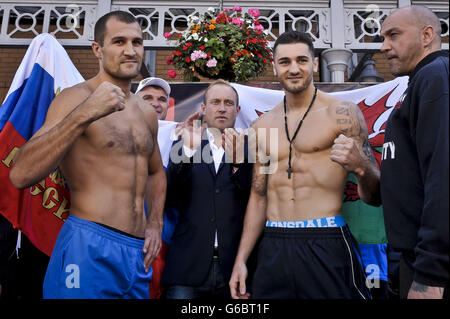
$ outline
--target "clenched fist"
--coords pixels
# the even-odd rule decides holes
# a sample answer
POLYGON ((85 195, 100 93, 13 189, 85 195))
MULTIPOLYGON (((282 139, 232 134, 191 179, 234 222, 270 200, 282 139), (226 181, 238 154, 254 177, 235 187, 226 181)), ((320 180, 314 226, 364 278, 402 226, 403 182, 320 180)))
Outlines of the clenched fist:
POLYGON ((363 176, 364 172, 363 166, 364 156, 362 150, 362 146, 357 143, 353 138, 349 138, 342 134, 341 134, 335 139, 331 150, 330 159, 344 167, 348 171, 363 176))
POLYGON ((89 113, 94 120, 101 118, 110 114, 114 112, 123 110, 125 107, 125 94, 121 88, 109 82, 105 81, 100 84, 97 88, 87 99, 84 103, 88 113, 89 113))

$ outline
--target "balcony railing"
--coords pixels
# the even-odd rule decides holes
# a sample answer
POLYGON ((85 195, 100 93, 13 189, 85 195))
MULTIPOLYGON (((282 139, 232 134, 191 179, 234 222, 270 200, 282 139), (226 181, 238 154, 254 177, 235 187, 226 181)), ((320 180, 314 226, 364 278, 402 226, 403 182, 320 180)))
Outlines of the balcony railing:
POLYGON ((261 11, 261 22, 269 34, 269 41, 274 42, 278 35, 290 28, 307 32, 313 37, 315 48, 321 50, 339 47, 357 51, 377 51, 382 46, 377 37, 380 31, 382 20, 401 4, 423 4, 428 6, 440 17, 444 41, 443 48, 448 50, 449 20, 448 1, 411 1, 407 0, 359 1, 354 0, 278 1, 187 1, 97 0, 61 1, 44 1, 36 2, 28 0, 15 1, 3 0, 0 4, 0 46, 27 46, 33 37, 41 33, 54 32, 61 44, 67 47, 90 47, 93 39, 95 21, 104 14, 113 10, 121 10, 128 11, 137 17, 143 29, 145 48, 171 48, 173 42, 167 41, 163 36, 165 32, 183 32, 187 27, 188 17, 202 14, 210 7, 232 7, 240 4, 244 11, 256 7, 261 11))

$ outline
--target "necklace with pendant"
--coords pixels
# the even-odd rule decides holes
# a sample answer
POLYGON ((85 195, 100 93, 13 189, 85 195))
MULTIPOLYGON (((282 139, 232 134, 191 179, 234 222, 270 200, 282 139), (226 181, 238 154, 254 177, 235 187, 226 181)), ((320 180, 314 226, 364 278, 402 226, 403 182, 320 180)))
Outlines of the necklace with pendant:
POLYGON ((290 139, 287 121, 287 111, 286 94, 284 97, 284 111, 285 127, 287 138, 289 142, 289 152, 288 167, 287 171, 289 180, 291 178, 291 174, 293 171, 291 166, 292 150, 292 144, 296 137, 302 124, 313 104, 315 100, 317 92, 317 88, 315 88, 314 95, 311 102, 302 118, 299 123, 295 132, 292 138, 293 139, 290 139))

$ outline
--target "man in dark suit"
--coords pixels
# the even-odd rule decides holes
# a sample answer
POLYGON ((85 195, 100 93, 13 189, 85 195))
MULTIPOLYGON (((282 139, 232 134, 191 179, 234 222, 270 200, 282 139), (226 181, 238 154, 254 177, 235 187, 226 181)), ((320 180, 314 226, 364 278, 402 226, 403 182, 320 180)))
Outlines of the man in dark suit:
POLYGON ((240 110, 237 91, 226 81, 218 80, 210 85, 205 92, 201 121, 194 121, 201 116, 193 117, 181 127, 181 139, 175 142, 172 148, 167 174, 168 188, 166 204, 177 208, 181 214, 172 238, 162 280, 167 289, 166 297, 170 299, 217 298, 230 298, 228 284, 239 243, 251 183, 252 165, 247 152, 247 137, 244 132, 239 134, 234 129, 235 120, 240 110))

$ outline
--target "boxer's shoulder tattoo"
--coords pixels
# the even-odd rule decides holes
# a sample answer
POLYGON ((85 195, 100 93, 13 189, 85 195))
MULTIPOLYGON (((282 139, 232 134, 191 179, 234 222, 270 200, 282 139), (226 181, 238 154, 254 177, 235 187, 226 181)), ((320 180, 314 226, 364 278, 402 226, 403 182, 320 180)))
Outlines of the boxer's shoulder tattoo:
POLYGON ((361 137, 364 136, 364 132, 367 136, 367 131, 364 118, 363 117, 357 106, 353 103, 345 101, 339 101, 339 104, 336 105, 336 121, 338 128, 340 132, 348 137, 356 138, 362 141, 361 137))
POLYGON ((345 101, 340 101, 336 106, 336 121, 339 132, 343 134, 348 137, 352 138, 356 141, 362 146, 362 150, 364 154, 368 159, 373 164, 377 165, 375 159, 373 155, 372 149, 368 139, 368 131, 367 127, 366 122, 362 113, 357 105, 353 103, 345 101))

